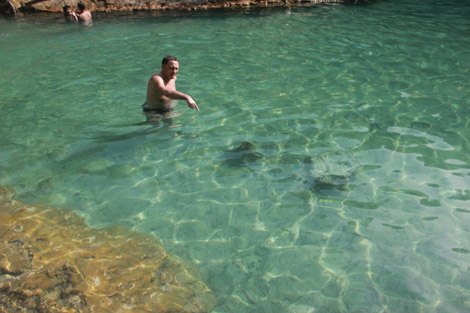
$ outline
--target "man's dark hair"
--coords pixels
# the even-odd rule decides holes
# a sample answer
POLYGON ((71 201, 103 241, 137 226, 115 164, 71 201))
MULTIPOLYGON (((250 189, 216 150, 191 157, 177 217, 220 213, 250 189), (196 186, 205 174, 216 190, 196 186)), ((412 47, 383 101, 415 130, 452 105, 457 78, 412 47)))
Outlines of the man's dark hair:
POLYGON ((163 58, 162 61, 162 65, 168 64, 170 60, 171 61, 178 61, 178 59, 176 57, 172 56, 167 56, 163 58))
POLYGON ((79 3, 78 1, 77 7, 81 10, 85 10, 85 5, 81 0, 79 3))
POLYGON ((64 5, 63 8, 63 12, 66 12, 68 8, 69 10, 70 6, 68 5, 64 5))

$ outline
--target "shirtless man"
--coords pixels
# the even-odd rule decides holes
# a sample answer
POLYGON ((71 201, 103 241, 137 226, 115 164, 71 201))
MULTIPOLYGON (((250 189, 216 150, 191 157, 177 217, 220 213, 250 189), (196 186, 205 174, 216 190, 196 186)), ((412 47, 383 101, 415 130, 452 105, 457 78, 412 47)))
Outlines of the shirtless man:
POLYGON ((81 1, 77 4, 78 10, 78 15, 77 13, 78 21, 82 22, 86 24, 90 23, 92 20, 92 16, 90 12, 85 8, 85 4, 81 1))
POLYGON ((179 63, 176 57, 170 56, 166 56, 162 61, 161 71, 157 74, 153 75, 149 80, 148 85, 146 101, 143 105, 144 112, 159 114, 163 114, 169 112, 173 109, 171 100, 185 100, 190 108, 199 110, 199 109, 195 101, 188 95, 178 91, 176 89, 175 83, 177 74, 179 69, 179 63))

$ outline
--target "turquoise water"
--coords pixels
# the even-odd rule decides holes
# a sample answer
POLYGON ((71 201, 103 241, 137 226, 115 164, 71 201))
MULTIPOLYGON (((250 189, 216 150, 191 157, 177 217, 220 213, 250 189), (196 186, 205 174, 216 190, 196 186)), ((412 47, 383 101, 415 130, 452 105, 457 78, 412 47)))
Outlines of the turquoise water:
POLYGON ((78 212, 94 228, 118 224, 159 237, 167 248, 197 265, 204 280, 219 298, 214 312, 470 312, 470 53, 470 3, 465 1, 398 1, 381 1, 367 6, 329 6, 237 12, 181 13, 96 16, 91 27, 64 24, 59 16, 41 16, 0 21, 0 184, 14 187, 19 200, 69 208, 78 212), (170 121, 147 125, 141 110, 148 78, 158 71, 161 58, 169 53, 181 59, 177 88, 193 96, 202 111, 196 112, 180 102, 170 121))

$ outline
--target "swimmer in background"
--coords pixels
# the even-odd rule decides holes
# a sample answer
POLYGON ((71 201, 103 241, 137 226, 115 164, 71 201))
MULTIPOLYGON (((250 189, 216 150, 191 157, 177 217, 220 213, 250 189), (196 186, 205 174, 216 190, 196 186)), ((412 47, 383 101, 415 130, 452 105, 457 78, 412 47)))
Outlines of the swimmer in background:
POLYGON ((77 4, 78 12, 77 17, 79 22, 81 22, 85 24, 88 24, 92 22, 92 16, 90 12, 85 8, 85 4, 81 1, 77 4))
POLYGON ((73 11, 72 11, 70 6, 68 5, 64 5, 63 8, 63 13, 66 21, 69 22, 73 22, 71 21, 77 22, 78 20, 77 14, 73 11))
POLYGON ((148 118, 148 114, 155 114, 164 115, 174 109, 174 103, 170 100, 185 100, 190 108, 199 110, 199 109, 195 101, 188 95, 176 90, 175 82, 179 68, 179 63, 177 58, 173 56, 165 56, 162 61, 161 71, 157 74, 153 75, 149 80, 148 85, 146 101, 142 107, 148 118))

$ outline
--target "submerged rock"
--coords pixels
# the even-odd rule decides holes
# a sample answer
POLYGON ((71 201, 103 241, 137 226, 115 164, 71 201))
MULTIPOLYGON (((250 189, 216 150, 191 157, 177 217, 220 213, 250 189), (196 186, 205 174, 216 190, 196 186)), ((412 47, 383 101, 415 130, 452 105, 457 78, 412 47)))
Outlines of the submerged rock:
POLYGON ((254 144, 250 142, 244 141, 237 147, 233 149, 225 151, 224 155, 225 159, 225 163, 230 166, 245 166, 249 163, 254 162, 264 157, 261 153, 257 152, 254 144))
POLYGON ((0 312, 159 312, 210 312, 216 304, 215 296, 201 280, 195 268, 167 252, 156 238, 133 232, 121 227, 99 230, 90 228, 74 212, 36 206, 28 206, 18 201, 13 200, 14 193, 12 189, 0 187, 0 312))
POLYGON ((350 179, 360 167, 361 165, 357 159, 351 154, 344 152, 339 152, 335 153, 326 153, 321 155, 317 155, 305 158, 303 162, 305 177, 305 183, 309 185, 312 191, 319 192, 327 190, 344 190, 350 181, 350 179))

